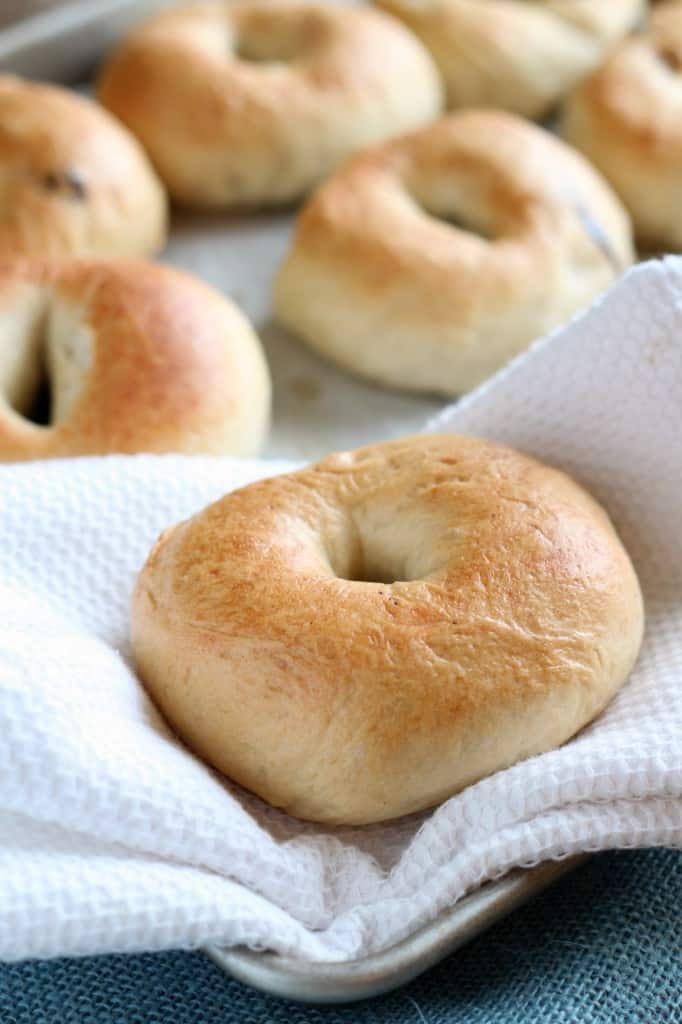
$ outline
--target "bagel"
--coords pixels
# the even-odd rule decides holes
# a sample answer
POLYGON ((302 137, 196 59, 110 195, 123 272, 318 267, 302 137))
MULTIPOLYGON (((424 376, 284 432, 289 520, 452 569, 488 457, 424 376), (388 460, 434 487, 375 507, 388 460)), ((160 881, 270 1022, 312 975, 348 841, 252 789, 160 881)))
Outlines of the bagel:
POLYGON ((239 489, 161 535, 138 578, 132 601, 132 639, 138 672, 151 696, 176 732, 208 763, 271 803, 298 817, 333 824, 365 824, 411 813, 435 804, 490 773, 561 744, 597 715, 626 679, 638 654, 643 628, 642 600, 633 567, 604 511, 569 477, 509 448, 467 437, 423 435, 334 455, 311 467, 239 489))
POLYGON ((328 174, 341 158, 365 145, 430 121, 442 108, 442 92, 437 70, 421 44, 399 23, 374 10, 347 8, 304 0, 236 0, 230 3, 201 3, 159 13, 124 40, 103 69, 98 85, 98 97, 141 139, 175 200, 198 206, 275 204, 296 199, 328 174))
POLYGON ((519 0, 375 0, 380 7, 403 21, 423 42, 439 67, 446 86, 448 105, 452 108, 487 106, 509 110, 533 119, 540 119, 548 115, 561 98, 579 79, 597 66, 618 41, 641 22, 648 10, 645 0, 519 0))
POLYGON ((274 305, 281 324, 347 369, 395 387, 457 395, 473 387, 526 346, 592 302, 633 260, 629 218, 608 186, 580 155, 540 128, 504 112, 472 111, 456 113, 422 130, 358 155, 317 191, 301 213, 289 252, 275 280, 274 305))
POLYGON ((0 462, 122 452, 194 452, 254 454, 264 438, 269 414, 269 376, 259 342, 245 318, 228 300, 186 274, 152 263, 93 260, 12 264, 0 266, 0 462))
POLYGON ((137 140, 115 118, 92 102, 60 87, 22 80, 10 75, 0 75, 0 255, 16 258, 31 257, 113 256, 130 257, 149 255, 161 249, 165 243, 167 214, 165 191, 137 140))
POLYGON ((637 239, 645 250, 682 249, 682 2, 669 2, 656 7, 651 18, 649 31, 625 42, 595 74, 580 84, 568 99, 563 113, 561 133, 597 166, 618 193, 631 214, 637 239))

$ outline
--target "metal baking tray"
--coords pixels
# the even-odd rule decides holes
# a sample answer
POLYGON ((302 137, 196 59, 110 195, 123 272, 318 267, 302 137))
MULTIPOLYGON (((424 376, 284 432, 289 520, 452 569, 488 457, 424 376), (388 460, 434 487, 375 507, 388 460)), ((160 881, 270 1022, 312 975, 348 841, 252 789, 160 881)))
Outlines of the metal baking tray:
POLYGON ((43 0, 42 6, 33 2, 11 5, 16 19, 7 28, 5 19, 0 34, 0 70, 30 77, 49 79, 62 82, 73 82, 86 78, 96 63, 118 36, 148 12, 168 4, 169 0, 43 0))
POLYGON ((555 862, 549 862, 528 870, 516 869, 500 880, 488 883, 443 912, 432 922, 385 951, 353 961, 325 963, 310 963, 269 953, 256 952, 240 948, 225 950, 213 948, 205 950, 217 964, 237 979, 270 994, 309 1003, 347 1003, 383 994, 411 981, 569 872, 588 860, 590 855, 583 854, 555 862))
MULTIPOLYGON (((293 341, 271 322, 269 312, 269 281, 286 247, 293 220, 291 212, 244 217, 175 211, 169 245, 160 259, 189 269, 235 299, 255 323, 264 343, 274 382, 273 432, 267 456, 310 459, 335 448, 348 447, 417 430, 444 404, 440 400, 385 391, 345 375, 293 341)), ((373 996, 400 986, 424 971, 581 863, 586 857, 575 857, 526 870, 517 869, 504 878, 487 884, 440 914, 435 920, 388 950, 355 961, 339 963, 311 963, 242 948, 205 950, 218 965, 234 977, 271 994, 308 1002, 348 1002, 373 996)), ((116 38, 148 12, 168 4, 172 0, 64 0, 57 6, 26 18, 0 32, 0 70, 81 86, 116 38)))

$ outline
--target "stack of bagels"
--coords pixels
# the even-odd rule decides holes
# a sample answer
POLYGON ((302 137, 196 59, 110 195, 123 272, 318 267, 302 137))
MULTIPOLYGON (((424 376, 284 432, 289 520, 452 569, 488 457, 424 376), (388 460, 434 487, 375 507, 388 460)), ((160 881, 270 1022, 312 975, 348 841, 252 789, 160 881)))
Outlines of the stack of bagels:
MULTIPOLYGON (((642 0, 393 0, 347 5, 322 0, 208 0, 158 12, 121 40, 98 73, 94 101, 62 87, 0 75, 0 462, 142 451, 254 455, 267 439, 271 394, 268 367, 256 331, 231 301, 189 274, 150 260, 164 249, 172 205, 249 212, 301 203, 291 242, 271 288, 274 316, 285 329, 342 368, 386 387, 458 397, 589 304, 645 252, 682 247, 682 0, 650 4, 642 0)), ((302 817, 333 823, 366 823, 422 809, 488 773, 563 742, 595 716, 628 676, 641 642, 644 615, 636 575, 604 511, 570 478, 506 448, 469 439, 424 436, 331 456, 317 466, 236 492, 161 536, 139 577, 133 602, 132 637, 140 676, 174 728, 206 760, 264 798, 302 817)))

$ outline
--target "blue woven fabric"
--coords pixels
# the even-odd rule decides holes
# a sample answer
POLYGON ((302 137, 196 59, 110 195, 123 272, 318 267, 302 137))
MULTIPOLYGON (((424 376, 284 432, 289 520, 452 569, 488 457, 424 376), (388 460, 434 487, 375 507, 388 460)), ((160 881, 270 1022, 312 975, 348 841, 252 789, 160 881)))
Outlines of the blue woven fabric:
POLYGON ((0 967, 0 1024, 318 1024, 598 1024, 682 1024, 682 852, 668 850, 610 853, 599 856, 408 987, 386 997, 345 1007, 311 1008, 271 998, 231 981, 200 952, 28 963, 0 967))

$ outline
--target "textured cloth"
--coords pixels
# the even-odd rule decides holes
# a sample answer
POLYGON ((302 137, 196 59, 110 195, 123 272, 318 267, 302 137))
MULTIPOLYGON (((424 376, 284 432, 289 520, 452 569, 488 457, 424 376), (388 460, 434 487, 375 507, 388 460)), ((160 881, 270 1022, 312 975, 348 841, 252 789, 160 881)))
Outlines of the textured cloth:
POLYGON ((269 997, 230 980, 202 955, 177 953, 33 962, 0 967, 0 1021, 4 1024, 617 1024, 680 1024, 682 1020, 682 965, 680 923, 682 900, 682 854, 678 851, 629 851, 600 855, 404 989, 369 1002, 345 1007, 308 1007, 269 997))
POLYGON ((643 650, 631 680, 597 721, 564 747, 484 779, 430 813, 367 829, 324 829, 288 819, 212 773, 171 737, 130 670, 126 603, 136 571, 159 530, 237 484, 274 470, 271 464, 173 456, 99 459, 0 468, 0 878, 0 958, 247 943, 317 960, 352 958, 395 942, 477 885, 516 866, 585 850, 627 846, 682 845, 682 545, 678 542, 682 496, 682 260, 637 267, 594 309, 537 347, 440 420, 440 428, 482 433, 516 444, 576 474, 608 506, 635 561, 644 589, 649 624, 643 650))

